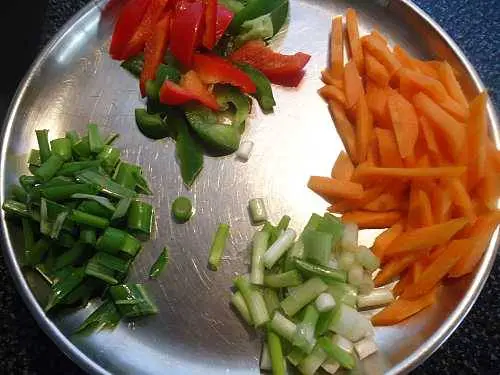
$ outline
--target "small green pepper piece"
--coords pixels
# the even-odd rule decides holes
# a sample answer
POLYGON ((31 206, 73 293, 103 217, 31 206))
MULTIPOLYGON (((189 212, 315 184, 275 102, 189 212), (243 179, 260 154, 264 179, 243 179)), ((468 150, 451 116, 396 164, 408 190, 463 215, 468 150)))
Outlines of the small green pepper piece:
POLYGON ((147 137, 153 139, 160 139, 168 137, 171 134, 167 125, 159 114, 149 114, 145 109, 141 108, 137 108, 135 111, 135 117, 136 123, 140 131, 147 137))

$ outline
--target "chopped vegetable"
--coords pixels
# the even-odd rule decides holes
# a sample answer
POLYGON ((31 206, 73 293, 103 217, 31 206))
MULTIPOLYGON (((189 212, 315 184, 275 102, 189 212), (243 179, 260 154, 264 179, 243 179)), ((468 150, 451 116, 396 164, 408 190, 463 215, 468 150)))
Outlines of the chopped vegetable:
POLYGON ((215 271, 217 271, 219 267, 220 263, 229 233, 229 229, 230 229, 229 225, 225 224, 219 224, 217 231, 214 236, 213 242, 210 250, 208 263, 210 268, 215 271))
POLYGON ((169 251, 167 247, 165 247, 151 267, 149 274, 150 279, 151 278, 157 278, 166 266, 168 265, 169 261, 169 251))
POLYGON ((264 299, 261 293, 251 285, 247 278, 243 276, 238 276, 234 281, 235 286, 241 293, 246 303, 255 326, 259 327, 268 322, 269 320, 269 316, 264 299))
POLYGON ((240 158, 240 159, 244 161, 248 161, 249 158, 254 145, 253 142, 249 141, 243 141, 245 142, 241 142, 239 147, 237 151, 236 152, 236 156, 240 158))
POLYGON ((131 318, 155 314, 159 311, 148 295, 144 286, 140 284, 124 284, 122 285, 117 285, 109 287, 109 293, 113 301, 121 315, 127 318, 131 318))
POLYGON ((254 198, 249 201, 249 206, 248 206, 252 223, 255 225, 261 224, 263 222, 267 220, 267 212, 264 201, 262 198, 254 198))
POLYGON ((180 223, 185 223, 192 217, 193 211, 191 200, 189 198, 181 196, 175 199, 172 205, 172 214, 175 220, 180 223))
POLYGON ((267 250, 262 257, 265 267, 269 269, 273 267, 276 262, 282 257, 292 244, 296 236, 296 233, 293 229, 289 228, 281 234, 278 238, 267 250))
POLYGON ((254 234, 252 242, 252 259, 250 279, 251 283, 257 285, 263 285, 265 279, 264 274, 265 266, 263 260, 263 256, 266 251, 268 247, 268 243, 270 235, 268 232, 263 231, 259 231, 254 234))

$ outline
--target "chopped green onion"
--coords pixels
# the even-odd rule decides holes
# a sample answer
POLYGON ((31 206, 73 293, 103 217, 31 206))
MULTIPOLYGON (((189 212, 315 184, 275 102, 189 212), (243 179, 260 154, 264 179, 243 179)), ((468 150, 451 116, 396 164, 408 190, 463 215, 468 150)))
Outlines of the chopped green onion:
POLYGON ((61 232, 58 239, 58 243, 64 248, 70 248, 74 246, 75 242, 75 240, 71 234, 66 232, 61 232))
POLYGON ((243 297, 250 312, 253 321, 256 327, 260 327, 261 326, 269 321, 269 316, 264 299, 261 293, 251 285, 247 277, 243 276, 238 276, 234 281, 235 286, 241 293, 243 297))
POLYGON ((294 240, 296 236, 296 233, 293 229, 289 228, 282 234, 278 238, 264 254, 263 259, 265 266, 269 269, 273 267, 278 260, 288 249, 292 245, 294 240))
POLYGON ((340 348, 339 346, 334 344, 331 339, 326 337, 322 337, 318 339, 318 344, 325 352, 329 358, 333 359, 339 363, 343 367, 349 369, 353 369, 355 365, 355 359, 353 355, 340 348))
POLYGON ((329 261, 331 257, 333 246, 333 235, 329 233, 310 230, 303 233, 302 236, 302 240, 304 244, 304 249, 305 259, 310 261, 313 263, 324 266, 327 266, 329 261))
POLYGON ((41 187, 40 191, 43 197, 56 202, 62 201, 70 199, 73 195, 78 194, 83 194, 87 196, 94 195, 99 192, 99 187, 91 184, 82 184, 75 183, 71 184, 68 184, 57 186, 41 187))
POLYGON ((120 199, 125 198, 135 197, 136 195, 135 191, 127 188, 112 180, 107 176, 91 170, 85 170, 76 174, 76 179, 80 182, 93 184, 99 186, 101 191, 106 194, 114 198, 120 199))
POLYGON ((40 167, 42 163, 41 161, 40 152, 38 149, 32 149, 30 152, 28 160, 28 163, 29 165, 33 165, 37 167, 40 167))
MULTIPOLYGON (((303 283, 303 280, 300 274, 297 270, 293 270, 282 273, 265 275, 264 279, 264 284, 268 287, 275 288, 290 287, 297 286, 303 283)), ((261 233, 260 231, 256 233, 261 233)))
POLYGON ((321 368, 327 373, 332 375, 336 373, 340 367, 339 363, 333 359, 328 359, 322 364, 321 368))
POLYGON ((98 252, 88 261, 94 263, 104 266, 109 269, 117 272, 120 274, 124 274, 129 270, 130 260, 124 260, 118 257, 105 252, 98 252))
POLYGON ((317 298, 315 302, 316 307, 318 311, 322 313, 333 310, 333 309, 336 305, 335 299, 329 294, 327 293, 321 293, 317 298))
POLYGON ((135 175, 140 173, 140 167, 134 164, 124 162, 120 162, 116 169, 114 174, 113 179, 116 183, 128 189, 135 189, 137 182, 135 175))
POLYGON ((50 142, 52 151, 51 150, 52 154, 55 154, 61 157, 64 161, 68 161, 72 159, 72 147, 71 140, 70 140, 66 138, 58 138, 60 139, 55 139, 50 142))
POLYGON ((371 250, 364 246, 360 246, 358 252, 356 252, 356 259, 364 268, 370 272, 372 272, 376 270, 380 266, 380 262, 379 258, 375 256, 371 250))
POLYGON ((394 301, 394 297, 392 291, 387 288, 380 288, 374 290, 369 294, 358 295, 357 300, 357 305, 359 309, 366 308, 372 308, 386 305, 394 301))
POLYGON ((142 169, 139 168, 139 171, 134 172, 133 175, 135 177, 136 181, 136 189, 141 193, 147 195, 151 195, 153 194, 148 185, 148 183, 144 177, 142 175, 142 169))
POLYGON ((354 342, 355 342, 373 333, 373 329, 369 320, 353 308, 341 303, 336 315, 332 321, 329 328, 336 333, 337 333, 354 342))
POLYGON ((332 338, 332 342, 343 350, 350 354, 352 354, 354 349, 354 346, 352 342, 344 337, 338 334, 334 334, 332 338))
POLYGON ((320 345, 316 345, 312 352, 306 357, 300 363, 298 367, 299 371, 304 375, 314 375, 328 357, 326 353, 320 345))
POLYGON ((260 369, 264 371, 271 371, 272 369, 272 364, 267 342, 264 342, 262 346, 261 356, 260 363, 260 369))
POLYGON ((66 132, 65 137, 70 140, 72 147, 80 138, 77 132, 73 130, 71 131, 66 132))
POLYGON ((27 203, 28 201, 28 194, 23 187, 22 187, 18 185, 11 185, 9 189, 9 193, 14 199, 15 200, 22 203, 27 203))
POLYGON ((266 306, 268 312, 270 316, 272 316, 274 312, 280 309, 280 301, 277 293, 276 290, 269 288, 264 288, 263 291, 263 296, 266 306))
POLYGON ((76 243, 72 248, 66 251, 56 258, 52 270, 58 270, 65 267, 70 266, 77 262, 84 254, 86 250, 85 244, 81 243, 76 243))
POLYGON ((279 335, 287 340, 291 343, 294 339, 297 329, 297 327, 295 323, 285 317, 279 312, 275 312, 273 317, 269 324, 269 328, 279 335))
POLYGON ((118 133, 114 133, 112 132, 105 138, 104 143, 105 145, 109 145, 113 144, 115 140, 119 138, 119 134, 118 133))
POLYGON ((329 330, 330 325, 337 313, 338 308, 339 310, 339 305, 337 304, 332 310, 321 313, 320 313, 317 324, 316 325, 315 333, 317 337, 321 336, 328 332, 329 330))
POLYGON ((2 205, 2 209, 8 214, 21 217, 32 218, 32 212, 30 211, 25 203, 18 202, 14 200, 6 199, 2 205))
POLYGON ((51 242, 47 239, 42 237, 35 243, 33 247, 29 249, 25 249, 24 258, 24 264, 27 265, 33 266, 40 263, 49 250, 51 246, 51 242))
POLYGON ((128 228, 134 231, 137 231, 146 234, 150 234, 152 230, 154 218, 154 212, 153 208, 150 204, 137 200, 133 200, 130 204, 128 211, 127 224, 128 228))
POLYGON ((149 276, 151 278, 157 278, 165 267, 169 262, 169 252, 167 247, 165 247, 160 254, 157 259, 151 267, 150 269, 149 276))
POLYGON ((343 270, 348 271, 355 265, 356 259, 355 255, 353 252, 349 251, 342 251, 338 259, 338 263, 339 267, 343 270))
POLYGON ((318 225, 316 230, 320 232, 324 232, 329 233, 333 235, 333 245, 334 247, 343 236, 344 226, 337 217, 329 213, 325 213, 321 221, 318 225))
POLYGON ((47 181, 51 179, 58 171, 62 166, 64 161, 59 155, 53 154, 35 171, 34 175, 38 178, 43 181, 47 181))
POLYGON ((52 226, 52 231, 51 229, 50 237, 53 239, 57 239, 63 227, 64 223, 70 213, 67 211, 65 212, 61 212, 57 217, 52 226))
POLYGON ((104 329, 112 329, 117 326, 121 318, 121 316, 113 302, 110 300, 106 300, 90 315, 86 318, 84 322, 79 326, 75 333, 82 334, 89 334, 93 332, 98 332, 104 329))
POLYGON ((77 142, 73 143, 73 151, 79 158, 84 159, 89 158, 91 154, 90 146, 89 142, 89 138, 90 137, 86 136, 78 140, 77 142))
POLYGON ((106 208, 99 203, 93 200, 85 200, 76 207, 80 211, 93 215, 106 218, 106 219, 110 219, 112 215, 112 211, 106 208))
POLYGON ((358 357, 362 360, 374 353, 378 350, 377 346, 375 342, 372 337, 368 337, 361 340, 354 344, 354 346, 355 350, 358 355, 358 357))
POLYGON ((319 314, 314 305, 312 303, 306 307, 303 319, 298 325, 297 323, 297 328, 293 338, 293 345, 300 348, 303 351, 308 354, 312 352, 316 343, 315 334, 315 330, 317 322, 318 322, 319 314))
POLYGON ((99 132, 99 130, 97 124, 91 123, 89 124, 88 125, 88 136, 90 151, 92 153, 98 154, 99 153, 103 150, 104 144, 104 143, 99 132))
POLYGON ((281 342, 280 338, 277 334, 270 330, 268 330, 267 335, 267 341, 272 365, 273 375, 285 375, 286 371, 281 342))
POLYGON ((295 288, 294 291, 281 302, 281 306, 283 310, 288 316, 292 316, 300 310, 306 305, 313 300, 328 288, 328 287, 321 279, 317 278, 311 278, 303 284, 295 288))
POLYGON ((97 262, 90 260, 87 264, 85 270, 86 275, 94 277, 103 281, 110 285, 114 285, 118 284, 117 276, 115 271, 97 262))
POLYGON ((140 284, 126 284, 109 287, 109 293, 122 316, 130 318, 154 314, 158 313, 158 309, 150 299, 144 286, 140 284))
POLYGON ((355 263, 350 269, 348 273, 348 280, 349 284, 359 287, 363 281, 363 278, 364 274, 363 269, 359 264, 355 263))
POLYGON ((60 176, 66 176, 71 177, 80 172, 84 170, 90 169, 97 168, 101 165, 101 160, 87 160, 85 161, 77 161, 64 163, 56 174, 60 176))
POLYGON ((112 173, 114 170, 120 159, 120 150, 114 147, 105 144, 102 150, 96 157, 97 160, 101 162, 102 166, 107 173, 112 173))
POLYGON ((302 240, 299 239, 299 240, 295 242, 288 252, 287 255, 285 263, 285 271, 287 271, 296 268, 295 259, 302 259, 304 255, 304 246, 302 240))
POLYGON ((95 195, 79 193, 76 193, 71 195, 72 200, 73 199, 83 199, 92 200, 96 202, 107 209, 113 212, 115 211, 115 207, 114 206, 108 198, 95 195))
POLYGON ((45 308, 46 313, 47 312, 63 301, 65 297, 77 287, 83 280, 85 276, 84 269, 82 268, 77 268, 72 271, 69 275, 55 283, 52 287, 52 293, 45 308))
POLYGON ((172 205, 172 214, 175 220, 179 223, 184 223, 188 221, 191 217, 193 213, 192 204, 190 199, 186 197, 182 196, 175 199, 172 205))
POLYGON ((21 220, 22 224, 24 241, 24 248, 25 252, 28 250, 32 249, 35 244, 35 235, 33 226, 32 221, 26 218, 22 218, 21 220))
POLYGON ((126 216, 133 198, 122 198, 118 203, 114 212, 111 218, 111 221, 115 221, 122 218, 126 216))
POLYGON ((317 230, 317 229, 320 224, 324 219, 319 215, 315 213, 313 213, 310 218, 308 222, 304 228, 303 233, 305 233, 309 230, 317 230))
POLYGON ((83 243, 93 246, 95 246, 97 237, 96 231, 94 228, 82 226, 80 230, 80 241, 83 243))
POLYGON ((217 231, 215 234, 210 250, 208 263, 210 268, 215 271, 217 271, 219 267, 222 256, 226 243, 227 239, 229 235, 229 231, 230 227, 226 224, 219 224, 217 231))
POLYGON ((121 251, 131 257, 134 257, 140 249, 141 245, 140 241, 128 233, 118 229, 110 227, 108 227, 100 237, 97 241, 96 246, 97 250, 107 252, 111 254, 115 254, 121 251))
POLYGON ((337 303, 344 303, 355 308, 358 294, 357 288, 351 285, 343 283, 329 283, 327 292, 332 295, 335 299, 337 303))
POLYGON ((250 312, 242 295, 239 291, 237 291, 231 295, 231 303, 236 309, 247 324, 252 325, 253 325, 253 321, 250 312))
POLYGON ((70 215, 70 219, 74 222, 78 224, 85 225, 101 229, 106 229, 109 225, 109 221, 108 219, 93 215, 77 210, 72 210, 70 215))
POLYGON ((257 285, 264 285, 264 268, 265 268, 262 257, 265 252, 266 252, 270 235, 266 232, 257 231, 254 235, 252 241, 252 258, 250 278, 251 283, 257 285))
POLYGON ((341 241, 341 246, 343 250, 348 251, 356 252, 358 247, 358 230, 359 230, 357 225, 353 223, 344 223, 344 230, 343 235, 341 241))
POLYGON ((52 226, 48 219, 47 205, 47 201, 45 199, 41 199, 40 212, 40 232, 43 234, 48 236, 51 232, 52 226))
POLYGON ((51 155, 50 144, 49 145, 48 134, 49 130, 45 129, 41 129, 43 130, 37 130, 35 131, 39 147, 40 157, 41 162, 44 163, 48 160, 51 155))
POLYGON ((368 294, 372 292, 375 286, 374 287, 374 282, 372 278, 371 273, 365 272, 363 273, 363 277, 361 282, 358 288, 360 293, 363 294, 368 294))
POLYGON ((249 201, 249 210, 252 223, 252 224, 257 225, 267 220, 267 213, 263 198, 254 198, 249 201))
POLYGON ((236 152, 236 156, 242 160, 244 161, 248 161, 254 145, 254 143, 250 141, 243 141, 245 142, 241 142, 239 147, 237 151, 236 152))
POLYGON ((287 359, 293 366, 297 367, 299 364, 301 362, 306 358, 307 354, 303 352, 303 351, 296 347, 293 347, 293 348, 289 354, 287 355, 287 359))
POLYGON ((284 215, 280 220, 277 226, 277 230, 279 235, 287 229, 288 229, 288 226, 291 220, 291 217, 287 215, 284 215))
POLYGON ((39 181, 35 176, 31 176, 23 175, 19 177, 19 182, 22 187, 28 192, 31 192, 35 186, 39 181))
POLYGON ((347 278, 346 273, 340 270, 336 270, 331 268, 309 263, 300 259, 295 259, 294 261, 297 268, 304 273, 309 276, 318 276, 328 283, 333 281, 334 282, 345 282, 347 278))

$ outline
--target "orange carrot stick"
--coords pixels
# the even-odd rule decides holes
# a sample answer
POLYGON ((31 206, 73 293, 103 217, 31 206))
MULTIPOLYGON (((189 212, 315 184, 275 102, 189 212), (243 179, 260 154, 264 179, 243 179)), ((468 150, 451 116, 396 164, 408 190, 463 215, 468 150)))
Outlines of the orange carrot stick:
POLYGON ((431 200, 431 204, 433 211, 433 217, 436 224, 445 222, 445 221, 449 220, 450 210, 452 203, 451 197, 447 189, 442 187, 438 187, 432 191, 431 200))
POLYGON ((393 49, 393 53, 396 58, 400 63, 402 67, 409 69, 411 69, 415 71, 420 72, 420 70, 417 65, 414 61, 415 60, 405 49, 398 45, 395 45, 393 49))
POLYGON ((444 135, 447 142, 455 159, 458 159, 465 141, 465 125, 457 121, 447 113, 436 103, 426 95, 422 93, 419 93, 414 97, 413 102, 418 111, 431 120, 431 124, 435 125, 444 135))
POLYGON ((349 156, 353 163, 357 163, 358 158, 357 157, 356 143, 357 143, 353 125, 350 122, 345 112, 344 108, 339 104, 334 102, 329 102, 329 109, 332 117, 334 121, 334 124, 339 135, 349 156))
POLYGON ((403 162, 400 154, 398 148, 396 139, 394 134, 392 130, 387 129, 375 128, 374 131, 376 138, 380 156, 381 166, 384 167, 403 167, 403 162))
POLYGON ((328 70, 323 70, 321 73, 321 78, 323 82, 327 85, 331 85, 336 87, 340 90, 344 91, 344 87, 343 80, 339 79, 335 79, 332 75, 328 70))
POLYGON ((470 117, 467 126, 468 177, 467 181, 469 188, 473 188, 486 174, 488 129, 486 108, 487 102, 487 95, 484 91, 474 99, 470 105, 470 117))
POLYGON ((432 304, 436 301, 436 294, 437 288, 415 300, 408 300, 400 298, 389 305, 371 318, 372 322, 375 326, 379 326, 392 325, 400 322, 419 312, 432 304))
MULTIPOLYGON (((485 177, 479 182, 475 190, 476 200, 490 210, 495 210, 497 206, 498 199, 500 195, 500 175, 493 173, 487 173, 485 177)), ((489 165, 489 163, 486 164, 489 165)))
POLYGON ((433 220, 433 216, 431 204, 430 200, 427 193, 423 190, 419 190, 418 192, 418 196, 420 211, 420 225, 424 227, 433 225, 434 221, 433 220))
POLYGON ((489 165, 493 168, 495 172, 500 173, 500 151, 498 150, 497 149, 495 144, 489 138, 487 141, 487 158, 489 165))
POLYGON ((358 162, 363 162, 366 158, 373 130, 373 120, 368 108, 364 95, 361 95, 356 109, 356 136, 357 144, 356 146, 358 162))
POLYGON ((343 181, 327 177, 311 176, 308 183, 308 187, 316 193, 328 201, 332 201, 339 198, 357 199, 361 197, 363 193, 363 188, 360 184, 348 181, 343 181))
POLYGON ((364 37, 362 41, 363 47, 367 50, 378 60, 385 66, 391 76, 397 72, 400 69, 401 65, 399 62, 388 48, 386 44, 377 37, 373 35, 369 35, 364 37))
POLYGON ((450 220, 444 223, 436 224, 431 226, 415 229, 404 233, 394 240, 386 250, 384 255, 393 256, 400 254, 405 254, 430 248, 444 244, 448 241, 469 222, 467 218, 459 218, 450 220))
POLYGON ((427 61, 423 61, 415 58, 414 60, 413 58, 413 62, 420 72, 424 74, 429 77, 436 79, 440 79, 438 73, 432 65, 428 64, 428 62, 427 61))
POLYGON ((396 223, 401 219, 401 213, 397 211, 383 212, 372 212, 366 211, 359 210, 355 211, 347 212, 342 216, 342 222, 349 222, 356 223, 360 229, 374 229, 390 227, 396 223))
POLYGON ((440 159, 441 157, 440 150, 434 133, 429 122, 425 117, 421 116, 419 119, 420 128, 422 132, 427 148, 432 155, 436 158, 440 159))
POLYGON ((344 181, 350 181, 353 175, 354 171, 354 166, 350 158, 345 151, 341 151, 338 156, 334 165, 332 169, 331 176, 333 178, 344 181))
POLYGON ((355 170, 354 179, 360 179, 372 177, 414 178, 442 178, 459 177, 466 172, 466 167, 462 166, 442 167, 414 168, 395 168, 375 167, 363 165, 359 165, 355 170))
POLYGON ((419 91, 423 91, 424 92, 435 100, 439 102, 444 100, 447 96, 447 92, 445 88, 440 81, 433 78, 429 77, 424 74, 405 68, 401 68, 398 73, 400 77, 405 77, 405 79, 419 91))
POLYGON ((384 87, 389 84, 390 76, 388 71, 383 64, 378 61, 373 55, 367 52, 365 55, 365 68, 367 77, 369 78, 379 86, 384 87))
POLYGON ((318 90, 318 92, 325 100, 329 101, 333 100, 336 101, 345 107, 346 105, 346 99, 343 90, 342 90, 335 86, 331 85, 327 85, 318 90))
POLYGON ((468 102, 466 97, 463 92, 461 87, 454 74, 453 69, 448 62, 445 61, 440 64, 440 67, 438 71, 439 77, 441 81, 447 90, 450 96, 463 107, 466 108, 468 107, 468 102))
POLYGON ((423 272, 420 279, 412 285, 408 286, 402 295, 402 298, 409 299, 415 299, 427 293, 433 289, 448 273, 460 259, 460 258, 468 253, 474 244, 474 238, 464 239, 451 241, 446 248, 423 272))
POLYGON ((405 209, 404 204, 406 203, 402 200, 401 196, 395 194, 389 193, 384 193, 369 203, 363 206, 362 209, 368 211, 376 212, 380 212, 395 211, 405 209))
POLYGON ((366 96, 365 96, 367 104, 371 112, 379 127, 387 128, 392 129, 392 125, 388 109, 387 102, 388 95, 392 90, 389 88, 380 88, 370 81, 368 81, 366 85, 366 96))
POLYGON ((391 242, 403 232, 403 224, 398 222, 383 232, 376 238, 374 243, 372 249, 374 253, 382 261, 385 249, 389 246, 391 242))
POLYGON ((406 158, 414 154, 414 149, 419 133, 418 119, 413 105, 409 102, 401 95, 395 92, 394 92, 388 96, 388 106, 390 115, 400 154, 402 158, 406 158))
POLYGON ((476 216, 472 200, 467 191, 465 187, 462 183, 458 178, 452 178, 443 182, 447 187, 453 202, 457 207, 460 214, 468 219, 471 224, 475 222, 476 216))
POLYGON ((449 114, 454 117, 457 121, 464 122, 468 120, 469 114, 469 107, 464 107, 457 102, 448 95, 442 100, 437 102, 440 106, 442 108, 449 114))
POLYGON ((420 254, 413 254, 409 253, 402 256, 393 258, 389 260, 386 264, 384 264, 381 270, 374 279, 374 283, 376 287, 384 285, 388 283, 397 276, 399 275, 413 263, 422 255, 420 254))
POLYGON ((362 47, 359 35, 358 24, 358 19, 356 11, 352 8, 348 8, 346 12, 346 24, 347 32, 352 59, 353 59, 356 65, 358 71, 362 74, 364 71, 364 59, 362 47))
POLYGON ((346 107, 351 108, 355 106, 358 102, 360 98, 364 93, 363 83, 356 67, 356 63, 352 60, 348 62, 344 68, 343 79, 344 77, 344 90, 346 101, 346 107))
POLYGON ((343 71, 344 67, 343 42, 343 31, 342 16, 338 16, 333 18, 332 23, 331 38, 330 55, 330 60, 331 70, 332 76, 336 79, 342 79, 343 71))

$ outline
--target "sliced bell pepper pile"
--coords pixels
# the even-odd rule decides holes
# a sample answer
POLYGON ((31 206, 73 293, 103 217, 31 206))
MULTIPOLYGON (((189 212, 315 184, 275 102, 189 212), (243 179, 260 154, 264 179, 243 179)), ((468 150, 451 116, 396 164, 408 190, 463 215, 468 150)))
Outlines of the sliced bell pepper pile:
POLYGON ((215 40, 215 45, 217 44, 224 34, 231 23, 234 16, 233 12, 228 9, 222 5, 217 4, 217 17, 216 21, 215 40))
POLYGON ((252 80, 248 76, 248 75, 233 65, 228 61, 218 56, 198 53, 194 55, 193 62, 193 68, 197 73, 202 81, 206 84, 223 83, 238 87, 245 93, 255 93, 256 87, 252 80))
POLYGON ((157 69, 162 62, 168 46, 170 30, 170 22, 171 16, 169 11, 156 25, 153 33, 146 43, 144 53, 144 64, 140 79, 140 87, 142 97, 146 96, 146 81, 155 79, 157 69))
POLYGON ((216 42, 216 36, 217 14, 217 0, 204 0, 205 4, 204 16, 205 23, 205 27, 203 35, 202 43, 204 47, 211 50, 215 46, 216 42))
POLYGON ((169 105, 181 105, 191 101, 197 101, 209 108, 216 110, 220 108, 214 95, 210 93, 198 76, 195 71, 189 71, 182 77, 179 85, 166 79, 160 90, 160 102, 169 105))
POLYGON ((303 69, 310 59, 311 56, 300 52, 293 55, 285 55, 275 52, 262 41, 255 40, 247 42, 230 56, 230 60, 235 62, 248 64, 259 70, 267 76, 271 82, 287 86, 296 87, 300 82, 304 74, 303 69))

